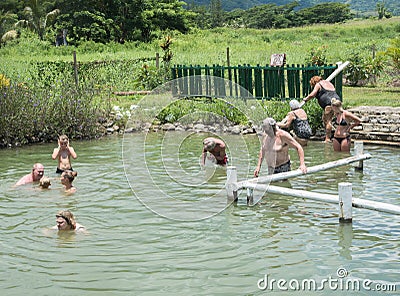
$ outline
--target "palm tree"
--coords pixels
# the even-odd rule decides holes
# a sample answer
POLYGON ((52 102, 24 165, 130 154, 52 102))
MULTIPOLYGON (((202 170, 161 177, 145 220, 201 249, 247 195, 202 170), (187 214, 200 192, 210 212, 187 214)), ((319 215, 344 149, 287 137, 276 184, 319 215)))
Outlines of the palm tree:
POLYGON ((16 23, 16 27, 21 26, 30 28, 32 31, 36 32, 42 41, 47 27, 47 23, 53 22, 60 13, 60 9, 55 9, 50 12, 46 13, 42 5, 39 0, 29 0, 29 6, 25 7, 24 12, 26 16, 26 20, 21 20, 16 23))

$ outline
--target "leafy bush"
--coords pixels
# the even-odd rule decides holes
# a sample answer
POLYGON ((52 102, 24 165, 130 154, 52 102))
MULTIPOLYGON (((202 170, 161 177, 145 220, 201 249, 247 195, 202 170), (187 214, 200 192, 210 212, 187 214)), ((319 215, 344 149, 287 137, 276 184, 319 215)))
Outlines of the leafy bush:
POLYGON ((376 58, 362 56, 360 52, 354 52, 349 58, 350 63, 347 67, 344 72, 346 78, 349 84, 353 86, 370 82, 374 84, 376 83, 376 77, 379 77, 384 68, 384 56, 380 54, 375 57, 376 58))
POLYGON ((166 107, 158 114, 157 119, 162 123, 173 123, 177 121, 182 121, 189 115, 190 119, 187 118, 191 122, 202 122, 206 124, 225 123, 241 124, 245 125, 249 123, 247 117, 237 108, 228 102, 221 99, 202 99, 184 99, 176 101, 166 107))
POLYGON ((305 60, 306 64, 309 64, 318 66, 322 66, 326 64, 327 62, 326 54, 327 50, 327 46, 323 46, 316 48, 312 48, 310 52, 310 56, 305 60))
POLYGON ((30 88, 22 84, 18 85, 13 83, 8 87, 3 87, 2 90, 0 104, 0 147, 38 142, 46 142, 56 139, 59 134, 68 134, 70 138, 80 139, 87 138, 95 138, 102 134, 100 128, 99 121, 103 121, 109 109, 108 102, 101 101, 96 99, 96 93, 93 88, 88 87, 77 89, 72 85, 68 84, 61 84, 58 92, 54 92, 52 88, 30 88))
POLYGON ((386 53, 386 55, 390 57, 393 63, 393 65, 396 69, 400 70, 400 37, 396 37, 390 41, 390 47, 388 47, 385 53, 386 53))

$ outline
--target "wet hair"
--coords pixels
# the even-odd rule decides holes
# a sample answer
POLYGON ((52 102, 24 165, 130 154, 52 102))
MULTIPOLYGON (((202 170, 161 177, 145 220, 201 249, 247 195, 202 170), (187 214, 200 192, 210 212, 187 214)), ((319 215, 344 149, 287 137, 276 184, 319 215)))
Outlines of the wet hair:
POLYGON ((75 171, 67 170, 65 171, 64 171, 62 175, 63 175, 63 177, 68 179, 71 184, 77 175, 77 172, 75 171))
POLYGON ((298 109, 300 108, 300 104, 299 101, 298 101, 294 99, 290 101, 289 104, 291 109, 294 110, 298 109))
POLYGON ((331 101, 331 106, 338 108, 340 112, 343 112, 342 102, 339 100, 335 98, 332 98, 331 101))
POLYGON ((39 181, 39 186, 42 188, 47 188, 51 185, 50 178, 43 176, 39 181))
POLYGON ((61 210, 57 212, 56 217, 57 218, 61 217, 62 218, 65 220, 68 225, 70 225, 71 229, 75 229, 76 227, 76 223, 74 215, 68 210, 61 210))
POLYGON ((267 126, 271 126, 275 135, 276 131, 276 122, 273 118, 269 117, 269 118, 264 119, 262 125, 263 130, 265 131, 267 126))
POLYGON ((319 82, 324 79, 320 76, 313 76, 310 80, 310 85, 313 87, 319 82))
POLYGON ((203 141, 203 145, 204 145, 206 150, 211 150, 215 148, 216 144, 216 142, 214 140, 210 139, 206 139, 203 141))

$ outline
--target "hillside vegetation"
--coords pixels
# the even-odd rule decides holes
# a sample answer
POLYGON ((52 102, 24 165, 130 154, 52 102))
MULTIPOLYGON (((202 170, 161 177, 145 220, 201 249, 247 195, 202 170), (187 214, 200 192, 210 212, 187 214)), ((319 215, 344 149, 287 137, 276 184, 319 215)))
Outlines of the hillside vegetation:
MULTIPOLYGON (((349 4, 354 13, 358 15, 377 15, 375 7, 377 3, 384 2, 389 11, 395 15, 400 15, 400 8, 399 4, 397 0, 387 0, 383 1, 379 0, 352 0, 350 1, 346 0, 303 0, 297 1, 299 4, 298 10, 299 9, 311 7, 318 4, 329 2, 334 2, 346 4, 349 4)), ((224 10, 229 11, 236 9, 248 9, 252 7, 261 5, 266 4, 275 4, 279 6, 288 4, 294 2, 291 0, 222 0, 221 4, 224 10)), ((188 0, 187 3, 189 4, 193 3, 197 5, 210 5, 211 0, 188 0)))

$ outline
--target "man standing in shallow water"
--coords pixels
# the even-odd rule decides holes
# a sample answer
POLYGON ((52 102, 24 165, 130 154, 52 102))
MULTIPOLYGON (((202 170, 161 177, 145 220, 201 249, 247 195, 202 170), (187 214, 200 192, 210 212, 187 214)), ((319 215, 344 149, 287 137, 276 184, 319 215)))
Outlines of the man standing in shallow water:
POLYGON ((77 155, 73 147, 69 146, 69 138, 65 135, 63 135, 59 137, 58 144, 58 148, 55 148, 53 152, 52 157, 53 160, 58 159, 58 164, 57 168, 56 173, 60 174, 67 170, 73 171, 71 162, 70 158, 76 159, 77 155))
POLYGON ((261 167, 263 159, 265 158, 268 166, 268 173, 271 174, 286 172, 291 170, 290 162, 290 158, 288 153, 289 147, 295 148, 298 152, 300 163, 299 169, 305 174, 308 172, 304 160, 304 151, 301 145, 287 132, 278 128, 276 122, 273 118, 267 118, 263 121, 262 128, 266 135, 263 138, 257 166, 254 172, 254 176, 258 177, 261 167))

